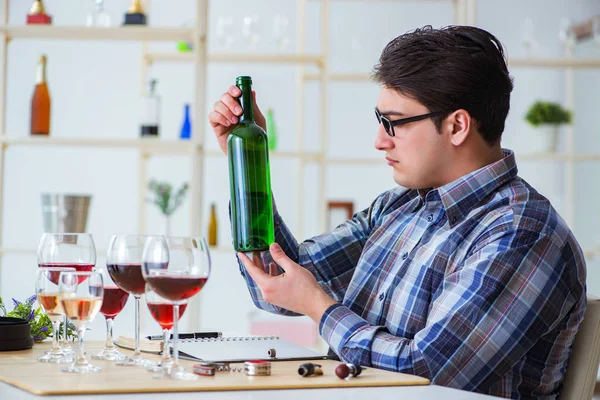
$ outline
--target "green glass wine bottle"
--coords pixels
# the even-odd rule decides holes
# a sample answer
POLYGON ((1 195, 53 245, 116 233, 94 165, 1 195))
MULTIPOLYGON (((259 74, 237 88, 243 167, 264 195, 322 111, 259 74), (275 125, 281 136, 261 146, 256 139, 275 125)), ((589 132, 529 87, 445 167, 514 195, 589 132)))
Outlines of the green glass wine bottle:
POLYGON ((240 89, 242 94, 238 100, 243 110, 239 123, 229 136, 227 145, 229 166, 231 199, 231 210, 233 245, 236 251, 246 252, 267 250, 274 241, 274 224, 267 136, 263 129, 255 123, 252 99, 252 81, 250 76, 241 76, 236 79, 236 84, 240 89))

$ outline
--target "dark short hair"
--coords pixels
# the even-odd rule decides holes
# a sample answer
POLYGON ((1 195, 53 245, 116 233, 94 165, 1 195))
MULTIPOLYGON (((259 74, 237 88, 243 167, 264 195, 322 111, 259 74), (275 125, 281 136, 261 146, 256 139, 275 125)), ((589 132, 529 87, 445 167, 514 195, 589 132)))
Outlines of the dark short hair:
POLYGON ((487 143, 493 145, 499 142, 503 131, 510 106, 510 94, 513 88, 513 81, 509 74, 502 44, 494 35, 482 29, 470 26, 450 26, 435 30, 429 25, 396 37, 386 46, 380 57, 379 63, 375 66, 373 76, 376 82, 418 101, 432 111, 443 111, 443 115, 432 119, 439 130, 443 119, 457 109, 465 109, 477 123, 478 130, 487 143))

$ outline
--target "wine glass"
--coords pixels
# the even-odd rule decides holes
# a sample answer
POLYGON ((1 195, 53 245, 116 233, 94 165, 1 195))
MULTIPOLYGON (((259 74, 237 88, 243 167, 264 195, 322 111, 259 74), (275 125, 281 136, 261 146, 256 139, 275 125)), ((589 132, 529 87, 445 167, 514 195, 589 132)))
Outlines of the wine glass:
MULTIPOLYGON (((150 285, 146 284, 146 303, 152 316, 163 330, 163 348, 161 360, 155 364, 149 364, 147 367, 148 370, 154 372, 164 372, 166 375, 173 364, 169 344, 171 336, 171 332, 174 322, 174 303, 162 297, 155 292, 150 285)), ((187 306, 187 302, 178 303, 179 311, 179 319, 181 318, 187 306)))
POLYGON ((567 51, 570 51, 573 47, 575 45, 576 39, 575 35, 572 29, 572 25, 571 21, 568 17, 564 17, 560 19, 559 39, 567 51))
POLYGON ((71 362, 74 360, 62 350, 59 343, 60 317, 65 315, 59 300, 59 277, 61 272, 75 271, 74 268, 55 268, 42 268, 38 269, 35 284, 37 300, 43 311, 47 314, 53 325, 53 338, 52 349, 46 354, 37 358, 38 362, 59 363, 71 362))
POLYGON ((286 49, 290 41, 288 30, 289 24, 289 19, 284 15, 278 14, 274 17, 273 24, 273 32, 277 45, 278 49, 281 51, 286 49))
POLYGON ((86 21, 86 25, 89 27, 93 26, 104 27, 110 27, 111 23, 111 18, 109 14, 104 10, 104 0, 92 0, 93 5, 92 10, 88 13, 86 21))
POLYGON ((216 35, 219 42, 221 46, 225 49, 229 49, 234 42, 233 29, 233 18, 229 16, 219 16, 217 20, 216 35))
POLYGON ((75 373, 96 372, 101 368, 92 365, 88 362, 85 356, 83 342, 87 324, 93 320, 100 309, 102 305, 104 288, 102 274, 97 271, 91 271, 89 272, 61 272, 59 279, 59 296, 61 304, 66 315, 76 327, 78 332, 78 349, 77 354, 71 366, 62 369, 62 371, 75 373))
POLYGON ((143 235, 115 235, 111 237, 107 253, 107 269, 116 286, 133 296, 135 300, 135 347, 133 356, 117 362, 117 365, 145 367, 149 361, 142 357, 139 345, 140 325, 140 299, 145 291, 145 282, 143 277, 141 268, 142 256, 145 241, 152 237, 143 235))
POLYGON ((147 284, 161 297, 173 302, 173 364, 166 377, 170 379, 181 380, 194 380, 199 377, 186 371, 179 365, 178 340, 178 323, 180 310, 180 305, 199 292, 207 281, 210 274, 211 263, 208 246, 204 238, 186 237, 175 238, 155 237, 148 240, 144 248, 142 260, 142 272, 147 284), (157 264, 164 268, 156 268, 157 264))
POLYGON ((128 358, 117 349, 113 342, 113 322, 116 317, 123 309, 129 297, 129 293, 116 286, 110 275, 106 269, 97 269, 103 275, 104 289, 104 295, 100 313, 105 317, 107 330, 106 341, 105 347, 101 352, 92 355, 92 359, 112 361, 119 361, 128 358))
POLYGON ((532 55, 533 51, 537 46, 537 42, 535 36, 534 25, 533 21, 531 17, 526 17, 523 23, 523 34, 522 43, 526 50, 528 56, 532 55))
POLYGON ((255 49, 258 43, 260 37, 259 26, 259 20, 258 16, 254 15, 244 16, 243 23, 242 32, 248 42, 249 49, 255 49))
MULTIPOLYGON (((93 237, 90 233, 44 233, 40 240, 37 253, 37 259, 39 268, 63 267, 69 268, 73 268, 77 271, 91 271, 95 265, 96 261, 96 250, 93 237)), ((74 352, 67 339, 67 317, 65 316, 63 320, 63 335, 61 343, 61 349, 67 354, 74 352)))

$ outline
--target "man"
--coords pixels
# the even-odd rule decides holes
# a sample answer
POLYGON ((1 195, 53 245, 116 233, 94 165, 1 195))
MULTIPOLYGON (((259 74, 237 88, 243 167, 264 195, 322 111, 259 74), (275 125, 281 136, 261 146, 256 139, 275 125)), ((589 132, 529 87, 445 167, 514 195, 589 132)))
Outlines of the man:
MULTIPOLYGON (((396 38, 385 47, 373 76, 382 85, 375 112, 379 123, 374 146, 383 152, 398 186, 378 196, 370 206, 332 231, 298 244, 277 212, 275 218, 276 244, 258 260, 238 253, 253 300, 261 309, 288 315, 306 314, 318 324, 322 336, 343 361, 424 376, 436 384, 510 398, 555 398, 559 396, 572 344, 586 306, 586 268, 581 249, 566 224, 543 196, 518 176, 514 153, 501 148, 500 141, 508 111, 512 86, 501 43, 492 34, 475 27, 455 26, 439 29, 425 27, 396 38)), ((209 118, 221 147, 226 153, 226 138, 242 111, 234 99, 241 93, 232 86, 215 105, 209 118)), ((264 118, 258 113, 258 123, 264 127, 264 118)))

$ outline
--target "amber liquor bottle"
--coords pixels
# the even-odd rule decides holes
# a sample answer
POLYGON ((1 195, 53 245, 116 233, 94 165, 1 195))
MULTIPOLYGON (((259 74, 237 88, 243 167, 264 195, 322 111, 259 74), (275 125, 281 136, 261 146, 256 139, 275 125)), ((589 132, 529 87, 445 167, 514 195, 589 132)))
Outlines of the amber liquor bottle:
POLYGON ((39 60, 38 65, 36 83, 35 89, 32 97, 31 106, 30 131, 30 135, 49 135, 50 131, 50 123, 51 101, 46 78, 46 73, 47 59, 46 55, 42 55, 39 60))

